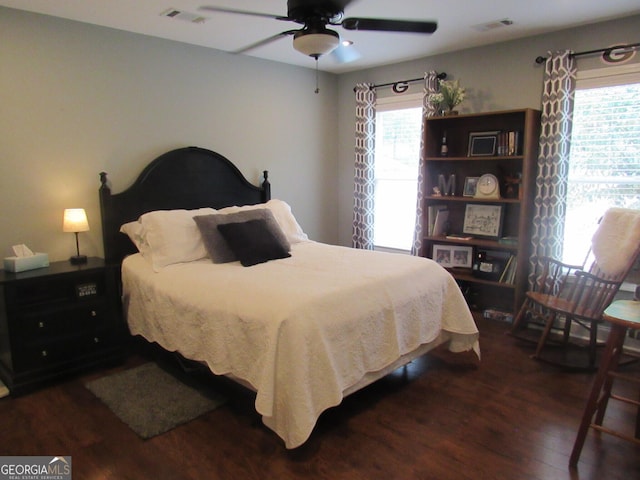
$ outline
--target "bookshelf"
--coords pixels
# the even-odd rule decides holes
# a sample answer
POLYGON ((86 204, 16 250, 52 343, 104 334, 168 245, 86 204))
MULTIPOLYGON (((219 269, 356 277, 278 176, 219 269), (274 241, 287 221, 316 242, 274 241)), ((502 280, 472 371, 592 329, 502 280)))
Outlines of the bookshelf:
POLYGON ((527 282, 539 133, 540 112, 531 108, 475 114, 433 117, 425 120, 426 171, 424 177, 424 222, 426 234, 423 240, 422 255, 433 259, 434 250, 440 252, 450 247, 452 253, 471 253, 474 260, 457 262, 462 266, 442 263, 457 280, 471 308, 478 311, 493 309, 510 313, 516 313, 524 299, 527 282), (479 198, 473 194, 479 178, 488 174, 497 178, 500 190, 499 197, 479 198), (446 210, 446 227, 434 233, 433 227, 438 210, 446 210), (440 148, 443 136, 447 138, 448 156, 440 156, 440 148), (462 236, 457 239, 452 234, 462 236))

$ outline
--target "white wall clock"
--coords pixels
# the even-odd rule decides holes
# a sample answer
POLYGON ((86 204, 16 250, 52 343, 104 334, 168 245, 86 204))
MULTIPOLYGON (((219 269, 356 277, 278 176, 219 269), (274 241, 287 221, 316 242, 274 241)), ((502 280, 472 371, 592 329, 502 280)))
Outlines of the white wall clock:
POLYGON ((496 176, 492 174, 483 174, 478 180, 475 193, 474 198, 489 199, 500 199, 500 192, 498 180, 496 176))

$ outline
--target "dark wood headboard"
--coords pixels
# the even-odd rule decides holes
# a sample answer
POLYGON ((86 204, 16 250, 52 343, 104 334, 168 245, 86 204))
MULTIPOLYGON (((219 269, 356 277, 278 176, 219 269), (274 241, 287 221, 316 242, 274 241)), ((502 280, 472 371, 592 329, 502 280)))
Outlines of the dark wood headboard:
POLYGON ((125 256, 137 251, 126 235, 119 232, 121 224, 136 220, 144 213, 155 210, 182 209, 194 209, 204 207, 221 208, 233 205, 245 205, 263 203, 270 199, 270 187, 267 171, 264 171, 264 181, 260 187, 251 184, 231 161, 216 152, 197 147, 188 147, 169 151, 152 161, 129 188, 117 194, 112 194, 107 182, 107 172, 100 172, 101 187, 99 191, 105 259, 108 264, 120 263, 125 256))

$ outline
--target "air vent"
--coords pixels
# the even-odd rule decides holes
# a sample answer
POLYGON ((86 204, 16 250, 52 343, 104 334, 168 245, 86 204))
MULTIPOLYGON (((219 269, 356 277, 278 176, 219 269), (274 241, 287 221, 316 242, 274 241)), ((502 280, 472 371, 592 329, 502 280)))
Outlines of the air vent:
POLYGON ((161 13, 160 15, 173 19, 179 20, 191 23, 202 24, 206 22, 209 18, 201 15, 172 8, 169 8, 161 13))
POLYGON ((479 31, 483 32, 488 31, 507 26, 511 26, 515 23, 509 19, 503 19, 501 20, 497 20, 489 22, 483 24, 473 25, 472 28, 479 31))

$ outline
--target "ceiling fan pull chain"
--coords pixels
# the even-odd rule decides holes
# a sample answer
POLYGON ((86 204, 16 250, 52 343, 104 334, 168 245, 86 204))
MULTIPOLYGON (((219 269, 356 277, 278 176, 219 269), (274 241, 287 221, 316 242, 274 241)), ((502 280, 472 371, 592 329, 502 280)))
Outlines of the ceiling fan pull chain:
POLYGON ((318 58, 316 55, 315 59, 316 65, 316 87, 314 93, 317 94, 319 93, 319 82, 318 78, 319 74, 318 65, 318 58))

